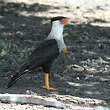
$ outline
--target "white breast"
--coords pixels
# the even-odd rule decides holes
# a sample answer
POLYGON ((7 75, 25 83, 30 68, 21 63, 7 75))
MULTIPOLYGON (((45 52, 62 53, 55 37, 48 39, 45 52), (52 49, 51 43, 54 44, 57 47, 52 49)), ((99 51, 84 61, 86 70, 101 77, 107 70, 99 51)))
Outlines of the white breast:
POLYGON ((59 49, 59 51, 62 51, 65 47, 66 46, 64 42, 63 35, 63 30, 64 26, 62 23, 61 25, 59 21, 54 21, 52 24, 52 28, 50 33, 47 38, 48 39, 55 39, 57 42, 59 49))

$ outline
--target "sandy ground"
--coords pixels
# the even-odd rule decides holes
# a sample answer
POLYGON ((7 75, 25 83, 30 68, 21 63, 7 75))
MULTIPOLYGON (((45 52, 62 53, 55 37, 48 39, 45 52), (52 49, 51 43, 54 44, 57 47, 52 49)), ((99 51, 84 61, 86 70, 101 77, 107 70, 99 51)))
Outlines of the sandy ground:
MULTIPOLYGON (((0 45, 3 50, 1 50, 0 59, 1 59, 0 66, 1 70, 0 71, 0 93, 16 93, 25 94, 29 92, 33 94, 44 96, 48 96, 56 99, 66 103, 75 104, 84 104, 97 105, 110 106, 110 7, 106 5, 102 6, 98 5, 94 7, 88 7, 84 5, 79 6, 75 6, 58 3, 47 2, 43 2, 40 0, 33 4, 21 3, 17 4, 10 3, 6 4, 2 3, 0 5, 0 37, 1 37, 0 41, 1 45, 0 45), (74 19, 79 21, 79 24, 74 26, 65 26, 65 30, 64 35, 66 44, 71 47, 66 54, 61 54, 52 67, 50 79, 51 85, 58 89, 55 91, 47 91, 41 88, 43 84, 43 74, 40 69, 33 72, 34 73, 24 75, 12 88, 7 89, 6 87, 7 83, 11 76, 28 55, 30 51, 38 42, 43 40, 47 36, 49 32, 51 27, 50 22, 50 17, 59 16, 59 15, 66 16, 74 20, 74 19), (6 45, 2 42, 9 42, 10 46, 6 45), (6 52, 7 49, 10 52, 6 52)), ((6 110, 4 109, 13 110, 36 110, 34 109, 41 110, 52 110, 56 108, 50 108, 42 106, 31 105, 27 104, 28 105, 14 104, 6 104, 0 103, 1 110, 6 110)))

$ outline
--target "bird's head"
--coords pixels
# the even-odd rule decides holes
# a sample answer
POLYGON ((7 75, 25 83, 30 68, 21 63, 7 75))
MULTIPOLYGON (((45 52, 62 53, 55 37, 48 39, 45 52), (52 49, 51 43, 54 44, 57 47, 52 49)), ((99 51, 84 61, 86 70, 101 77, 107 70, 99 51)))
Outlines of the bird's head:
POLYGON ((57 22, 64 25, 65 24, 67 24, 69 20, 67 17, 59 16, 57 17, 51 18, 51 23, 53 23, 57 22))
POLYGON ((69 24, 69 25, 73 25, 76 24, 69 19, 69 18, 61 16, 59 16, 51 18, 51 22, 52 26, 51 31, 48 37, 49 38, 62 38, 63 36, 63 31, 64 27, 63 29, 64 25, 69 24))
POLYGON ((74 22, 69 19, 69 18, 61 16, 57 16, 59 17, 55 17, 51 18, 51 23, 54 24, 52 23, 57 23, 58 25, 58 23, 63 25, 68 24, 73 25, 77 23, 75 20, 74 22))

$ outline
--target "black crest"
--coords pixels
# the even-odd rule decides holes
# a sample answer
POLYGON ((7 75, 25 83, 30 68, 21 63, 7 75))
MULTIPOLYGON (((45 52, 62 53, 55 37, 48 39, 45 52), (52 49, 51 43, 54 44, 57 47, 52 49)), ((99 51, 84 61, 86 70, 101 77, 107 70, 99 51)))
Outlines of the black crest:
POLYGON ((54 21, 60 20, 64 18, 65 18, 67 17, 59 16, 57 17, 55 17, 51 18, 51 23, 54 21))

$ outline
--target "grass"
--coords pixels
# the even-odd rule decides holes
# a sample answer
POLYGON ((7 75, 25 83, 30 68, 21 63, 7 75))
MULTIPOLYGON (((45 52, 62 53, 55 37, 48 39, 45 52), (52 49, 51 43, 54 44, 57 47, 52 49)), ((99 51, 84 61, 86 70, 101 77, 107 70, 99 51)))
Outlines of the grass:
POLYGON ((24 61, 27 57, 28 55, 29 57, 30 49, 31 51, 30 46, 29 44, 21 43, 20 41, 16 42, 14 39, 4 38, 6 39, 1 39, 0 42, 0 65, 7 65, 5 64, 9 65, 10 63, 10 67, 13 68, 18 67, 21 63, 25 62, 24 61))

